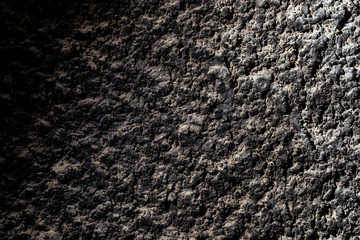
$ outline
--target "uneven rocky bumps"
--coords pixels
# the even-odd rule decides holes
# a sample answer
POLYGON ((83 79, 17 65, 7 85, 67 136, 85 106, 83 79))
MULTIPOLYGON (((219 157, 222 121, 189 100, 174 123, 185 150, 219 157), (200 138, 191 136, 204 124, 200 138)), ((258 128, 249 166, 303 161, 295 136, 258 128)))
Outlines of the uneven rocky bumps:
POLYGON ((0 103, 1 109, 0 152, 1 196, 0 239, 297 239, 357 239, 360 234, 359 200, 360 196, 359 167, 360 142, 359 115, 359 46, 360 27, 359 4, 358 0, 336 1, 219 0, 213 1, 198 0, 106 1, 41 1, 22 2, 3 1, 0 6, 0 103))

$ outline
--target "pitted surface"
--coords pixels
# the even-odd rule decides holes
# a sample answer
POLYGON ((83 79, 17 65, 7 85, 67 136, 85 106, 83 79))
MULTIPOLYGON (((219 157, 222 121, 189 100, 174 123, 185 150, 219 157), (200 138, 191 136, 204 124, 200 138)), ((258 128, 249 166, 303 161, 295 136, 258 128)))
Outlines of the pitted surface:
POLYGON ((162 1, 119 1, 96 3, 92 1, 55 3, 44 0, 19 4, 8 1, 1 2, 1 66, 0 105, 2 109, 0 140, 1 198, 0 237, 5 239, 356 239, 360 236, 359 199, 360 134, 359 123, 359 54, 360 18, 358 1, 276 1, 229 1, 166 0, 162 1))

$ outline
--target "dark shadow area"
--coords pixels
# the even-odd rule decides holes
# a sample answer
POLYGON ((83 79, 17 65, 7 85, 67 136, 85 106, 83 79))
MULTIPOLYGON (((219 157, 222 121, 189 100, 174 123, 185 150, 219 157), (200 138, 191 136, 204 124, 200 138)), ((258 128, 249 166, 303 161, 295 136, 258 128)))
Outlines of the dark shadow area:
MULTIPOLYGON (((56 82, 52 75, 61 55, 53 45, 56 38, 62 39, 72 27, 72 12, 80 5, 72 1, 1 1, 0 6, 0 106, 1 111, 0 118, 0 179, 1 202, 5 203, 3 197, 19 190, 19 186, 34 170, 34 161, 31 157, 31 152, 25 149, 31 142, 34 137, 46 133, 44 129, 34 126, 36 119, 40 116, 46 116, 52 104, 54 104, 53 94, 56 82)), ((7 208, 6 204, 1 204, 2 207, 7 208)))

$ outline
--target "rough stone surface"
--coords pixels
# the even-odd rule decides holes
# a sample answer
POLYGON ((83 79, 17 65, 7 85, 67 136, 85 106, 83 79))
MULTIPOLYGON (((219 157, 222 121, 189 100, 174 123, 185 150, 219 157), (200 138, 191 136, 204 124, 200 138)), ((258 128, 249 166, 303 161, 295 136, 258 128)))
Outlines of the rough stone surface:
POLYGON ((218 239, 357 239, 360 234, 360 100, 359 95, 360 21, 359 0, 288 1, 272 0, 170 0, 70 1, 30 0, 25 2, 5 0, 0 2, 0 152, 0 239, 218 239))

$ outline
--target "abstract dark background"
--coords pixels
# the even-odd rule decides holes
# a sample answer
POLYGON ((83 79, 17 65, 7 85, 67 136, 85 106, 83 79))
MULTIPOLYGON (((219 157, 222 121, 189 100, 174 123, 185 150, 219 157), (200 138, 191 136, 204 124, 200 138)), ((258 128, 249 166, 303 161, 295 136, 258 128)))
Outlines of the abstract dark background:
POLYGON ((357 0, 290 1, 270 0, 181 0, 59 1, 39 0, 17 1, 3 0, 0 7, 0 239, 289 239, 359 239, 360 233, 360 166, 359 91, 360 27, 359 4, 357 0))

